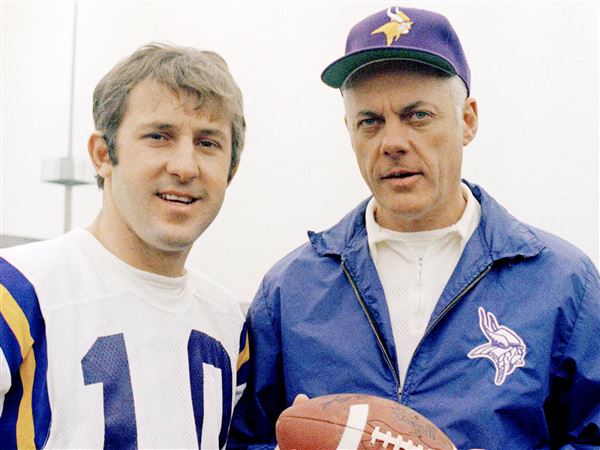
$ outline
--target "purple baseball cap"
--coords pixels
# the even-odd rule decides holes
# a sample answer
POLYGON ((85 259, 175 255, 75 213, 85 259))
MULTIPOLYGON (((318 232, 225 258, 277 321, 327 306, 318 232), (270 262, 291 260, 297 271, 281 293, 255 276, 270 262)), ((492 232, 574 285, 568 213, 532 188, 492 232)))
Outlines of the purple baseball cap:
POLYGON ((425 64, 461 78, 470 92, 470 70, 458 37, 448 20, 440 14, 425 10, 410 8, 391 7, 367 17, 353 27, 348 34, 345 55, 332 63, 323 71, 321 78, 324 83, 335 88, 340 88, 350 75, 362 67, 375 62, 392 59, 409 60, 425 64))

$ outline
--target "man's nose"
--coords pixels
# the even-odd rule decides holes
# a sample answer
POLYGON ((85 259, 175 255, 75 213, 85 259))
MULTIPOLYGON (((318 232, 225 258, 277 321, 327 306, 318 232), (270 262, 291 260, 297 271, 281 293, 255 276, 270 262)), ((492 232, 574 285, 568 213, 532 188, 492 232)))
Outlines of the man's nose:
POLYGON ((167 163, 167 172, 177 177, 183 182, 188 182, 200 175, 200 155, 191 139, 183 139, 174 146, 173 151, 169 156, 169 159, 167 163))
POLYGON ((410 147, 409 144, 409 127, 399 118, 396 117, 386 120, 383 132, 383 138, 381 146, 381 150, 384 155, 395 157, 408 151, 410 147))

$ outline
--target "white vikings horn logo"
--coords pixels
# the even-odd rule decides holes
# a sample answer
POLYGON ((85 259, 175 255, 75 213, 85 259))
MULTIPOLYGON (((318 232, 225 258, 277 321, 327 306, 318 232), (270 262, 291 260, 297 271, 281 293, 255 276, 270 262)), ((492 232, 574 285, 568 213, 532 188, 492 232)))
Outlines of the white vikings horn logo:
POLYGON ((494 383, 498 386, 502 385, 506 379, 508 375, 512 374, 517 368, 525 365, 526 346, 524 342, 514 331, 507 327, 499 324, 495 316, 491 313, 485 311, 481 306, 478 309, 480 327, 488 342, 475 348, 468 353, 469 359, 482 358, 486 358, 492 362, 496 370, 494 383))

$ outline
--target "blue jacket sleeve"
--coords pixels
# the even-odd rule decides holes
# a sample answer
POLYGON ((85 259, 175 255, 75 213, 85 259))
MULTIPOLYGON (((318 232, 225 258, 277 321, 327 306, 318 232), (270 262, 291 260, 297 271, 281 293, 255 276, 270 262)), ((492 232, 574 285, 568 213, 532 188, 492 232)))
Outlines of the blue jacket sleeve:
POLYGON ((576 322, 565 350, 558 379, 554 404, 548 404, 546 412, 554 418, 551 433, 563 435, 557 439, 563 443, 562 449, 600 449, 600 352, 598 348, 600 340, 600 278, 597 269, 589 262, 587 278, 576 322))
POLYGON ((286 399, 283 378, 279 325, 274 317, 272 306, 273 301, 264 293, 264 284, 260 287, 248 313, 248 323, 252 353, 250 357, 249 366, 248 382, 245 390, 234 410, 227 448, 232 449, 272 449, 276 446, 275 433, 275 423, 280 413, 286 406, 286 399))

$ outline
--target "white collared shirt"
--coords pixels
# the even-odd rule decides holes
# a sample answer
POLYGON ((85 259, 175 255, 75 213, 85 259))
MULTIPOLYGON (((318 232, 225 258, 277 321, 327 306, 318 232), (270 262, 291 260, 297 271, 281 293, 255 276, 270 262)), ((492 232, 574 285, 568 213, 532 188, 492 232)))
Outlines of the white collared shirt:
POLYGON ((370 252, 383 287, 389 310, 397 353, 400 380, 403 385, 407 369, 417 345, 423 336, 431 315, 443 290, 456 266, 466 245, 479 223, 481 215, 480 205, 467 186, 463 184, 462 191, 467 203, 462 216, 457 223, 442 229, 418 232, 399 232, 383 228, 376 222, 374 213, 377 203, 373 197, 368 204, 365 215, 370 252))

